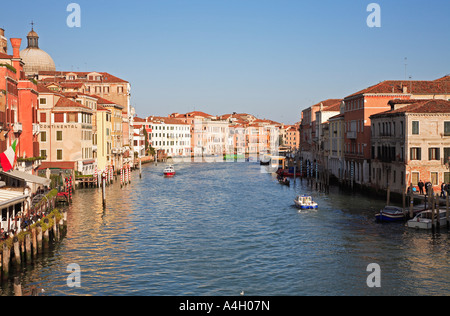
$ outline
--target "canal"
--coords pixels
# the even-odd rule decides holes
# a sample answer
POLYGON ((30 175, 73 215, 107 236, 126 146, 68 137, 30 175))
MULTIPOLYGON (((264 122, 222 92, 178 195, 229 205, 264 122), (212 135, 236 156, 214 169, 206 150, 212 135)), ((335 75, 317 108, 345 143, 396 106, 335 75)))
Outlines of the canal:
MULTIPOLYGON (((244 291, 246 295, 266 296, 317 295, 450 295, 449 234, 446 228, 438 234, 408 229, 401 223, 381 224, 375 222, 374 214, 384 205, 384 201, 371 199, 363 194, 348 194, 333 186, 328 194, 311 191, 306 182, 298 180, 289 187, 278 184, 274 175, 261 172, 261 167, 255 163, 224 162, 220 163, 176 163, 177 175, 172 178, 162 177, 163 164, 143 166, 141 179, 138 172, 132 173, 132 184, 122 188, 116 183, 106 188, 107 202, 106 209, 102 208, 101 191, 93 189, 78 190, 68 211, 68 231, 66 237, 33 263, 16 272, 25 292, 34 286, 45 291, 45 295, 155 295, 234 296, 244 291), (293 202, 296 194, 312 194, 320 209, 298 212, 293 202), (372 263, 379 264, 381 271, 381 288, 372 288, 367 286, 367 266, 372 263), (67 266, 77 264, 81 268, 80 287, 69 287, 67 266)), ((11 281, 2 283, 0 295, 13 295, 13 287, 11 281)))

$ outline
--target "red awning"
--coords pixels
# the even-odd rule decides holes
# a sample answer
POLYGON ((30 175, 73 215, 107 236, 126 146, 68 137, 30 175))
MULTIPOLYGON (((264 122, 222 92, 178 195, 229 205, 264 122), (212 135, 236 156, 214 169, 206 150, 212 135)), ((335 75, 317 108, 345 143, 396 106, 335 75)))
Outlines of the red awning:
POLYGON ((63 161, 65 162, 42 162, 38 169, 38 170, 53 169, 67 169, 74 170, 75 168, 76 162, 69 162, 63 161))

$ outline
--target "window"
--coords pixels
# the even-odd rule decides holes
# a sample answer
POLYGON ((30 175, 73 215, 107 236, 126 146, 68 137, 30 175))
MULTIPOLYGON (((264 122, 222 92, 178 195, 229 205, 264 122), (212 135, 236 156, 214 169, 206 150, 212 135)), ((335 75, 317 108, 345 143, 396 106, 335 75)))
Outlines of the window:
POLYGON ((413 186, 417 186, 417 185, 419 181, 419 172, 412 172, 412 184, 413 186))
POLYGON ((64 113, 55 113, 54 116, 54 122, 57 123, 64 123, 64 113))
POLYGON ((45 112, 41 112, 40 115, 40 122, 42 123, 46 123, 47 121, 46 117, 46 113, 45 112))
POLYGON ((412 121, 412 134, 415 135, 419 135, 419 121, 412 121))
POLYGON ((57 152, 57 160, 62 160, 63 158, 63 153, 62 149, 58 149, 57 152))
POLYGON ((40 136, 40 141, 42 142, 46 142, 46 131, 41 131, 40 136))
POLYGON ((448 184, 449 182, 450 184, 450 172, 444 172, 444 183, 448 184))
POLYGON ((440 160, 440 148, 429 148, 429 160, 440 160))
POLYGON ((67 113, 67 122, 69 123, 78 122, 78 114, 76 113, 67 113))
POLYGON ((46 150, 40 150, 40 155, 41 157, 45 157, 46 159, 47 155, 46 150))
POLYGON ((421 160, 421 148, 419 147, 414 147, 410 149, 410 160, 421 160))
POLYGON ((438 172, 431 172, 431 180, 430 182, 434 185, 438 185, 438 172))
POLYGON ((450 122, 444 122, 444 136, 450 136, 450 122))
POLYGON ((46 99, 44 98, 40 98, 39 100, 39 104, 44 105, 48 104, 46 103, 46 99))
POLYGON ((450 158, 450 147, 445 147, 444 150, 444 156, 443 154, 444 163, 445 163, 449 162, 450 158))
POLYGON ((63 136, 62 131, 57 131, 56 134, 56 140, 58 141, 62 141, 63 139, 62 140, 63 136))

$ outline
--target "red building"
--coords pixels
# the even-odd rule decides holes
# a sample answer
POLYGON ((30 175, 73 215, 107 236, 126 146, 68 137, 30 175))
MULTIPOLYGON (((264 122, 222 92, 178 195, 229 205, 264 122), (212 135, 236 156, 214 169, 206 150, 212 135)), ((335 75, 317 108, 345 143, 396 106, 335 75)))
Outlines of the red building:
MULTIPOLYGON (((447 98, 446 85, 438 81, 392 81, 385 81, 350 95, 344 98, 345 107, 344 122, 345 133, 344 142, 344 155, 345 159, 344 174, 346 178, 359 184, 369 184, 371 177, 371 171, 370 162, 372 154, 371 151, 371 123, 370 116, 372 115, 390 110, 389 101, 394 100, 424 99, 437 98, 447 98)), ((446 81, 443 77, 441 81, 446 81)))
MULTIPOLYGON (((9 55, 4 53, 0 53, 0 122, 1 126, 0 141, 0 151, 2 152, 16 139, 18 139, 18 146, 17 153, 18 157, 25 158, 39 157, 39 144, 37 136, 39 130, 37 118, 38 100, 37 86, 34 82, 27 79, 23 70, 24 64, 20 56, 21 39, 17 38, 10 38, 11 44, 13 51, 13 55, 9 55)), ((33 164, 29 164, 24 171, 33 173, 37 166, 33 164)))

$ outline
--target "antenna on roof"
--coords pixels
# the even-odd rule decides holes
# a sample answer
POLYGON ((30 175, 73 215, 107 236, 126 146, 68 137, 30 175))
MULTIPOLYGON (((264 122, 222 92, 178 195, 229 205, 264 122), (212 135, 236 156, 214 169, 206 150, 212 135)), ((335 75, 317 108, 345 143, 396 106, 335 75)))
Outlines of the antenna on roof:
POLYGON ((407 79, 407 57, 405 57, 405 82, 407 79))

